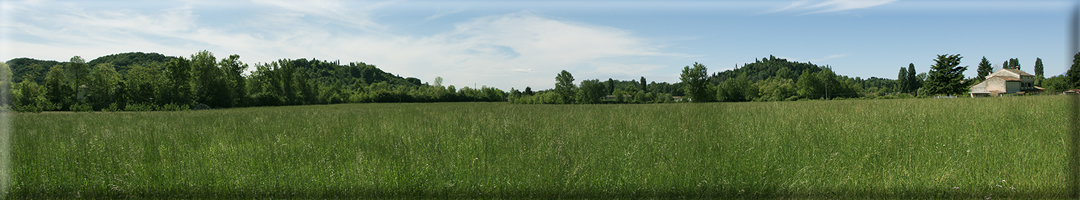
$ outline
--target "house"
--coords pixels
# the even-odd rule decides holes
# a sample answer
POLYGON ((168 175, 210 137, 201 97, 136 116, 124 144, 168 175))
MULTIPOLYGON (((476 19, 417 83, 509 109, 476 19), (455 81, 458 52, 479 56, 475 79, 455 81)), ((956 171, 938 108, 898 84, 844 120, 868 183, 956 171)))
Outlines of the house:
POLYGON ((1003 69, 986 76, 985 80, 977 84, 970 87, 970 97, 977 97, 1000 96, 1003 94, 1038 94, 1045 90, 1039 87, 1034 86, 1034 75, 1032 75, 1017 69, 1003 69))
POLYGON ((676 102, 681 102, 685 100, 687 101, 691 101, 690 100, 689 98, 685 98, 682 96, 672 96, 673 101, 676 102))

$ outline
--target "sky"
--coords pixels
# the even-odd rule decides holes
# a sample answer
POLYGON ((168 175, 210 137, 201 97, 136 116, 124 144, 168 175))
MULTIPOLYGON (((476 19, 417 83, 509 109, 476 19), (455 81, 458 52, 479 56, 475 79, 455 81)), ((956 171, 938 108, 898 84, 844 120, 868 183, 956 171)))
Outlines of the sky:
POLYGON ((432 84, 437 76, 444 79, 443 85, 496 87, 505 90, 531 87, 535 90, 554 88, 555 77, 562 69, 572 73, 577 82, 588 79, 636 80, 642 77, 655 82, 678 82, 681 69, 696 62, 706 65, 710 74, 728 70, 770 56, 830 66, 837 74, 861 78, 880 77, 895 79, 900 68, 912 63, 920 73, 927 72, 938 54, 961 54, 966 77, 974 77, 980 59, 985 56, 997 69, 1008 58, 1019 58, 1023 70, 1032 73, 1036 58, 1042 58, 1048 76, 1065 73, 1072 56, 1066 51, 1066 23, 1075 2, 1060 0, 830 0, 706 1, 487 1, 345 1, 325 0, 303 1, 277 0, 225 1, 195 0, 161 1, 59 1, 46 0, 4 1, 0 1, 0 60, 26 57, 35 59, 65 61, 76 55, 88 60, 105 55, 128 52, 151 52, 186 57, 206 49, 220 59, 236 53, 243 62, 252 65, 284 59, 311 58, 345 63, 363 62, 403 77, 415 77, 432 84))

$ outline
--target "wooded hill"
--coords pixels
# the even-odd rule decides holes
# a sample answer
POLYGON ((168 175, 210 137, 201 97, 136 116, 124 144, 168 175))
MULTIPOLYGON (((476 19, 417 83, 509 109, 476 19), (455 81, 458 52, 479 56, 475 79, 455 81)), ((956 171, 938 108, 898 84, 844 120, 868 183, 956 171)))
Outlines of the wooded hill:
POLYGON ((12 105, 2 105, 22 111, 61 110, 85 111, 90 110, 177 110, 191 107, 212 108, 340 103, 383 102, 487 101, 505 101, 505 92, 494 88, 465 88, 444 87, 439 84, 429 85, 415 78, 406 78, 383 71, 375 66, 360 62, 346 64, 312 59, 283 59, 268 63, 258 63, 250 74, 244 75, 250 65, 239 62, 239 55, 232 55, 218 61, 211 52, 203 51, 188 58, 166 56, 161 54, 136 52, 108 55, 87 62, 77 56, 66 62, 18 58, 10 60, 2 70, 10 70, 11 82, 5 82, 5 87, 11 87, 12 105))

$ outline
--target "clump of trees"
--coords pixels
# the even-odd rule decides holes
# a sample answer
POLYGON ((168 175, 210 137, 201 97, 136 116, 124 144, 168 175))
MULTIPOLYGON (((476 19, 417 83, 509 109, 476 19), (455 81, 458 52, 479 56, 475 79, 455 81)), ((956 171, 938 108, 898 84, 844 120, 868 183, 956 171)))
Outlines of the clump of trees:
POLYGON ((512 89, 509 95, 509 102, 520 104, 588 104, 611 103, 659 103, 672 102, 672 93, 678 87, 672 84, 655 82, 647 83, 643 76, 639 80, 622 81, 610 79, 603 81, 596 79, 583 80, 575 86, 573 76, 570 72, 563 70, 556 77, 556 84, 554 89, 546 91, 532 91, 531 87, 526 87, 525 92, 512 89))
POLYGON ((244 73, 250 66, 239 61, 239 55, 232 55, 219 60, 209 51, 201 51, 188 57, 169 57, 154 53, 129 53, 105 56, 88 62, 76 55, 67 62, 44 61, 22 58, 9 61, 18 65, 14 68, 5 63, 0 69, 2 91, 9 93, 12 99, 0 107, 27 112, 54 111, 122 111, 183 110, 197 108, 216 108, 344 103, 478 101, 504 101, 508 94, 496 88, 442 87, 440 77, 437 85, 430 85, 415 78, 404 78, 384 72, 372 65, 356 62, 345 65, 335 62, 301 59, 283 59, 268 63, 255 64, 255 71, 249 74, 244 73), (40 64, 54 64, 46 69, 40 64))

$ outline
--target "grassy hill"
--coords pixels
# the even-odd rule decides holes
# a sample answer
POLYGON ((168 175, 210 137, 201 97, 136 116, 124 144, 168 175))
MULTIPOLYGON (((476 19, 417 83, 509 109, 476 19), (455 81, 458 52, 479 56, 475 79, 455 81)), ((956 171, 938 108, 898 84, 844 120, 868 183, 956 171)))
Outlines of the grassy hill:
POLYGON ((354 104, 246 108, 172 112, 73 113, 12 113, 14 177, 9 197, 16 198, 209 198, 506 197, 749 197, 851 198, 860 197, 915 198, 1065 198, 1067 194, 1068 116, 1067 95, 1004 98, 872 100, 625 105, 525 105, 498 103, 354 104))

